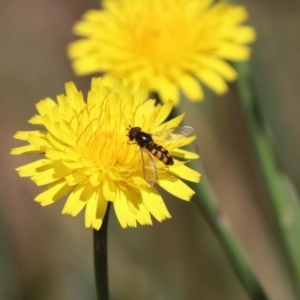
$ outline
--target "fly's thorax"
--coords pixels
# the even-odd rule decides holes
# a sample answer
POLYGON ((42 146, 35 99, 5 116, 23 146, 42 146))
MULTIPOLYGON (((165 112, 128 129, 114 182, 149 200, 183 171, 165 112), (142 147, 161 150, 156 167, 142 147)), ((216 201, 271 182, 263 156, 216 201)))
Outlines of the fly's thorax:
POLYGON ((153 140, 151 135, 147 133, 141 131, 136 135, 135 139, 136 143, 142 148, 146 148, 150 147, 153 143, 153 140))

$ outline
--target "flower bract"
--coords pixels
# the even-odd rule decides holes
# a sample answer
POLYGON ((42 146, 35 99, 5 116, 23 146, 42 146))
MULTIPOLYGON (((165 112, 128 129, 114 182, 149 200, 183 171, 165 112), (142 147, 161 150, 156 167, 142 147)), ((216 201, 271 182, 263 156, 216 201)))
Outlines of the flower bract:
MULTIPOLYGON (((167 132, 172 128, 177 127, 185 115, 178 116, 164 123, 174 105, 171 101, 156 105, 154 100, 146 100, 147 90, 145 86, 140 86, 134 94, 118 79, 112 84, 108 84, 101 78, 93 78, 86 102, 83 95, 72 82, 66 83, 66 94, 57 95, 57 102, 48 97, 36 104, 38 114, 28 121, 38 128, 32 131, 19 131, 14 137, 19 140, 26 141, 26 145, 13 149, 11 153, 15 155, 37 153, 41 154, 41 158, 33 162, 17 168, 20 177, 30 177, 38 186, 47 186, 35 199, 43 206, 51 204, 66 196, 66 201, 62 213, 75 216, 85 208, 85 226, 100 229, 107 207, 108 201, 112 203, 117 217, 122 227, 136 227, 138 223, 144 225, 152 224, 152 216, 159 221, 170 218, 170 214, 155 186, 145 180, 142 159, 142 149, 138 144, 129 140, 128 131, 130 127, 139 126, 145 132, 149 133, 162 131, 167 132)), ((195 136, 183 136, 178 139, 161 140, 160 145, 166 148, 174 158, 173 166, 167 166, 161 161, 152 155, 157 179, 156 183, 172 194, 183 200, 189 200, 194 193, 181 179, 198 182, 201 175, 185 165, 185 159, 195 159, 199 155, 179 148, 195 140, 195 136)))
POLYGON ((248 59, 251 51, 248 45, 255 40, 255 33, 253 28, 242 24, 248 17, 247 11, 243 6, 231 5, 222 0, 215 4, 210 0, 104 0, 102 10, 91 9, 85 13, 82 20, 78 21, 74 27, 74 33, 82 38, 71 43, 68 50, 75 72, 80 75, 102 72, 107 76, 125 78, 127 84, 135 89, 140 83, 146 84, 151 91, 158 92, 163 102, 172 99, 177 105, 181 90, 191 101, 200 101, 204 96, 202 83, 220 95, 225 93, 228 89, 227 82, 234 81, 237 77, 237 73, 227 61, 244 61, 248 59))

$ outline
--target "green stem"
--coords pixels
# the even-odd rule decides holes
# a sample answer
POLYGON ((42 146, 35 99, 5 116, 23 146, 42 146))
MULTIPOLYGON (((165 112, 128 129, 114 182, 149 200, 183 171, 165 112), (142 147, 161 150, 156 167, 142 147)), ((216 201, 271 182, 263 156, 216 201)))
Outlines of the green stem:
MULTIPOLYGON (((194 183, 190 182, 189 184, 196 193, 193 199, 200 211, 204 216, 207 222, 214 232, 214 233, 229 261, 232 267, 243 286, 253 300, 267 300, 268 298, 265 293, 251 267, 245 255, 233 233, 224 214, 220 215, 220 210, 217 205, 217 202, 209 186, 208 180, 203 175, 200 183, 194 183)), ((193 169, 200 172, 197 162, 193 160, 186 164, 193 169)), ((180 114, 180 109, 174 108, 169 117, 172 118, 180 114)), ((187 150, 192 151, 189 146, 185 146, 187 150)))
POLYGON ((97 300, 109 300, 108 276, 108 266, 107 261, 108 257, 107 248, 107 231, 109 215, 110 205, 109 201, 107 208, 105 216, 100 230, 93 230, 94 236, 94 259, 95 277, 97 293, 97 300))
POLYGON ((237 82, 237 87, 240 97, 239 97, 244 116, 252 142, 268 196, 273 209, 274 215, 282 240, 299 299, 300 299, 300 257, 299 253, 300 245, 300 202, 297 193, 289 179, 283 174, 278 166, 276 157, 264 123, 259 111, 257 103, 258 99, 253 92, 254 84, 253 86, 247 63, 236 64, 236 68, 239 74, 239 79, 237 82))
MULTIPOLYGON (((202 177, 201 183, 196 183, 190 182, 189 184, 196 193, 193 199, 201 212, 204 216, 207 222, 214 232, 214 233, 229 261, 232 267, 243 286, 253 300, 269 300, 265 293, 253 271, 245 255, 234 236, 224 215, 221 218, 217 202, 212 192, 209 187, 208 180, 202 177)), ((181 113, 180 109, 174 108, 167 120, 169 120, 175 117, 181 113)), ((186 164, 193 169, 201 172, 197 163, 193 160, 186 164)), ((156 99, 158 103, 161 103, 158 93, 151 93, 151 98, 156 99)), ((190 146, 185 146, 187 150, 191 151, 190 146)))
MULTIPOLYGON (((241 248, 230 227, 225 215, 220 210, 217 205, 217 203, 209 186, 209 184, 206 178, 202 178, 200 183, 189 183, 196 193, 193 199, 213 231, 237 276, 250 296, 254 300, 267 300, 268 298, 265 293, 251 267, 246 256, 241 248)), ((192 161, 187 164, 194 170, 199 170, 197 163, 198 162, 192 161)))

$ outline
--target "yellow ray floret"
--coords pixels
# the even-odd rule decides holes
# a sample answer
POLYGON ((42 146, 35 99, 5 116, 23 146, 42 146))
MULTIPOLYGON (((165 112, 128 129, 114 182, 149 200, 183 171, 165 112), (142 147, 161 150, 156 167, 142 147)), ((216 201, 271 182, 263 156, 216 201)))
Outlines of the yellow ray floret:
POLYGON ((86 101, 81 93, 72 82, 66 84, 66 95, 57 95, 57 101, 47 98, 37 103, 36 107, 39 114, 29 120, 32 125, 43 126, 42 130, 22 131, 17 132, 14 137, 19 140, 24 141, 28 144, 11 150, 11 154, 17 155, 22 154, 39 153, 43 155, 40 159, 17 168, 20 177, 28 177, 39 186, 46 186, 45 190, 36 196, 35 200, 44 206, 54 203, 65 196, 66 200, 62 213, 75 216, 85 209, 85 226, 99 229, 102 224, 109 201, 113 204, 116 215, 122 227, 135 227, 139 224, 144 225, 152 225, 152 217, 160 222, 171 217, 161 196, 153 185, 156 183, 181 200, 189 200, 194 193, 181 179, 196 182, 200 181, 200 174, 186 166, 184 161, 178 159, 196 159, 199 155, 179 148, 192 142, 196 136, 187 137, 183 135, 177 140, 160 140, 160 146, 165 147, 174 158, 174 164, 169 167, 152 154, 152 163, 156 165, 156 180, 150 182, 145 176, 145 164, 141 164, 143 152, 135 141, 130 140, 128 135, 130 126, 136 126, 141 127, 143 131, 153 135, 159 131, 168 132, 179 125, 185 115, 179 116, 164 123, 173 107, 173 102, 156 105, 154 99, 145 101, 148 91, 142 84, 134 94, 119 78, 112 83, 100 78, 94 78, 86 101))
POLYGON ((145 0, 141 1, 133 0, 104 0, 102 10, 90 10, 85 13, 82 19, 74 25, 74 33, 82 38, 71 43, 68 48, 68 54, 72 61, 74 71, 79 75, 103 72, 108 80, 117 76, 125 79, 125 83, 135 89, 140 83, 144 83, 153 91, 158 92, 164 102, 170 100, 177 104, 180 96, 180 90, 192 101, 201 101, 204 97, 202 83, 219 95, 224 94, 228 89, 228 82, 234 81, 237 77, 237 73, 227 61, 244 61, 249 59, 251 52, 249 45, 256 39, 254 28, 241 24, 249 18, 246 9, 242 6, 232 5, 222 1, 215 3, 211 0, 145 0))

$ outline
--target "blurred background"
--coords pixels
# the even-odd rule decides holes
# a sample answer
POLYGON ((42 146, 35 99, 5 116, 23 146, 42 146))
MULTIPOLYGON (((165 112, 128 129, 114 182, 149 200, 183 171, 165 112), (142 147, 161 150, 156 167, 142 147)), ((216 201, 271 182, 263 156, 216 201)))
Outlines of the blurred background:
MULTIPOLYGON (((14 169, 19 166, 35 160, 34 156, 9 156, 10 149, 22 144, 12 138, 16 131, 34 129, 26 121, 35 114, 35 103, 46 97, 53 97, 64 92, 64 82, 72 80, 84 93, 89 89, 90 77, 75 77, 66 54, 66 45, 77 38, 72 33, 71 28, 87 9, 100 7, 97 0, 1 0, 0 9, 0 140, 0 299, 19 300, 96 299, 93 268, 92 230, 84 228, 83 214, 75 218, 61 215, 63 201, 44 208, 32 201, 40 190, 28 179, 20 179, 14 169)), ((111 211, 109 227, 109 273, 111 300, 197 300, 245 300, 249 298, 232 269, 212 232, 194 203, 188 203, 163 195, 173 219, 160 223, 154 221, 154 226, 123 230, 117 222, 113 211, 111 211)), ((228 218, 232 228, 250 260, 254 270, 270 299, 281 300, 297 299, 293 293, 291 280, 270 206, 266 197, 243 118, 234 85, 231 85, 230 93, 222 97, 215 96, 209 90, 205 90, 206 98, 202 104, 201 117, 195 115, 194 105, 185 100, 183 104, 187 114, 186 121, 197 130, 197 144, 201 157, 201 164, 206 170, 204 176, 209 179, 222 211, 228 218)), ((300 1, 240 0, 250 13, 249 23, 256 28, 258 37, 253 49, 251 64, 260 110, 272 133, 280 166, 299 190, 300 186, 299 82, 300 74, 300 1)))

